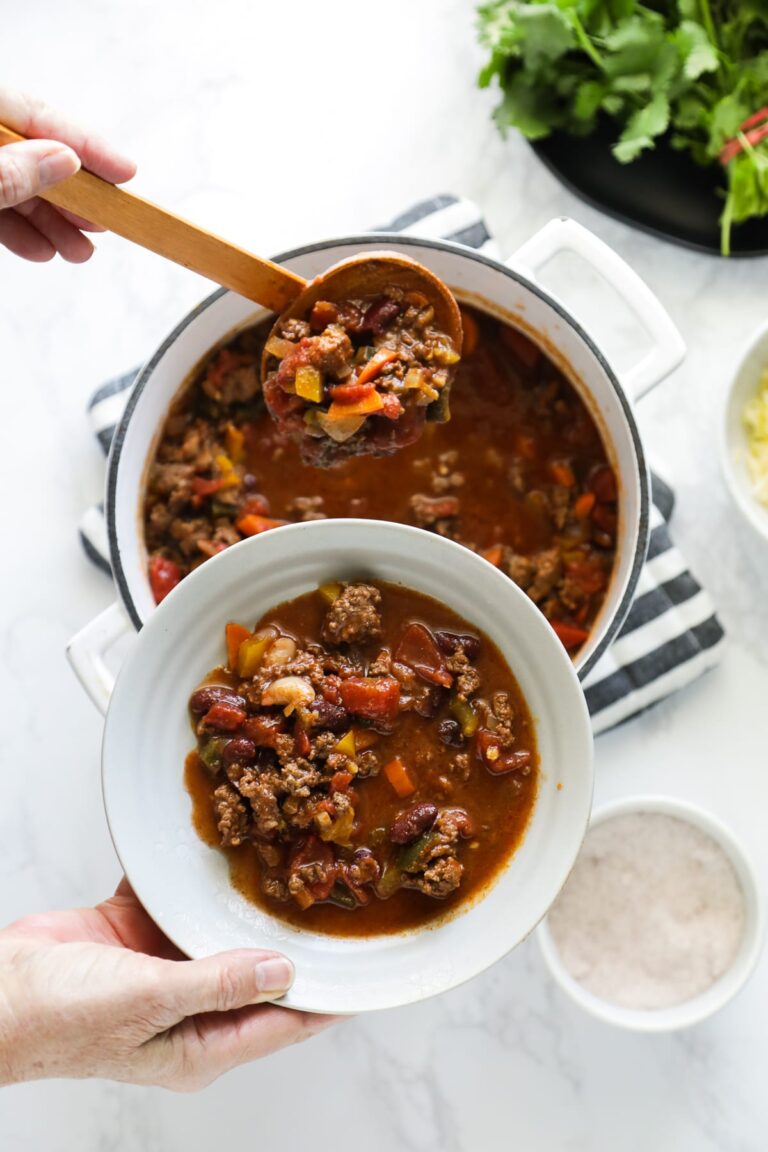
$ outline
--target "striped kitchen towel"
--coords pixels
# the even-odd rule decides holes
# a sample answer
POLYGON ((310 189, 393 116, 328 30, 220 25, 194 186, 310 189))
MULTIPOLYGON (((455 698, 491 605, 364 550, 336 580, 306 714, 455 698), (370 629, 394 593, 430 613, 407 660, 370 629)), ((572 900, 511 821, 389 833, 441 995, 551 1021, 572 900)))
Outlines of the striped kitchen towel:
MULTIPOLYGON (((650 547, 631 608, 623 626, 609 650, 584 679, 583 686, 596 735, 631 718, 687 684, 719 661, 725 638, 708 593, 697 583, 670 537, 668 525, 674 502, 673 492, 655 475, 652 486, 651 530, 650 547)), ((443 194, 416 205, 379 230, 459 242, 498 259, 498 251, 477 206, 470 201, 443 194)), ((136 370, 103 384, 89 402, 89 419, 106 455, 129 397, 136 370)), ((111 566, 102 504, 88 510, 80 523, 80 538, 88 557, 108 575, 111 566)))

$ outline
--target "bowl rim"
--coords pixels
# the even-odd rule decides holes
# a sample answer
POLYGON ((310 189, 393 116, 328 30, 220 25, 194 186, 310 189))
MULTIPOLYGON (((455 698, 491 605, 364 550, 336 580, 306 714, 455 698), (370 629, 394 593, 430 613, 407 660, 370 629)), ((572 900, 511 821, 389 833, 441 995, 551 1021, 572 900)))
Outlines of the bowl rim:
MULTIPOLYGON (((228 564, 235 564, 235 555, 248 550, 255 554, 264 546, 264 536, 243 540, 203 565, 167 597, 148 621, 122 665, 117 679, 116 690, 127 671, 140 663, 142 638, 160 636, 153 643, 167 644, 174 631, 165 620, 173 615, 173 605, 185 600, 195 601, 206 614, 218 613, 223 620, 227 605, 215 605, 212 596, 206 609, 204 599, 196 596, 198 582, 201 578, 210 581, 228 564)), ((588 830, 594 782, 594 742, 585 699, 574 667, 558 642, 542 660, 551 667, 558 660, 573 690, 569 712, 579 722, 572 730, 585 772, 576 801, 578 806, 573 827, 574 859, 588 830)), ((291 993, 280 1002, 287 1006, 308 1011, 349 1013, 404 1006, 457 987, 485 971, 509 953, 530 934, 546 913, 549 903, 522 935, 513 939, 501 939, 480 962, 451 977, 438 987, 423 992, 420 988, 402 988, 395 996, 370 1005, 356 1002, 352 1007, 345 1006, 344 999, 321 1005, 292 1000, 291 993)), ((497 616, 510 619, 510 602, 515 602, 517 615, 526 614, 532 628, 550 631, 545 618, 516 586, 506 581, 494 566, 455 542, 441 537, 433 537, 433 549, 462 555, 464 564, 482 569, 486 584, 496 584, 499 592, 493 607, 497 616)), ((403 540, 402 556, 404 572, 410 551, 408 546, 421 531, 411 526, 395 523, 344 518, 290 525, 282 529, 283 539, 288 535, 326 536, 336 531, 386 532, 389 537, 400 536, 403 540)), ((114 809, 114 771, 108 762, 108 747, 115 715, 111 700, 105 723, 101 769, 103 804, 113 846, 129 880, 136 875, 135 848, 127 850, 114 809)), ((148 895, 143 879, 136 886, 140 899, 144 900, 151 915, 172 942, 190 955, 173 924, 173 911, 169 912, 156 891, 148 895)), ((473 911, 498 884, 516 857, 517 849, 498 871, 486 890, 444 922, 449 925, 461 921, 469 925, 473 911)), ((379 937, 350 937, 352 947, 361 940, 381 939, 388 948, 398 936, 428 935, 437 926, 431 922, 422 929, 379 937)), ((567 878, 573 863, 570 856, 554 868, 552 903, 567 878)), ((280 943, 270 944, 257 939, 252 946, 282 947, 280 943)), ((325 934, 308 932, 305 936, 323 941, 325 934)), ((408 579, 404 575, 403 584, 408 587, 408 579)), ((346 937, 332 937, 344 942, 346 937)), ((538 733, 540 721, 537 717, 536 726, 538 733)), ((269 534, 274 541, 278 534, 269 534)))
POLYGON ((732 864, 744 893, 745 917, 743 938, 732 964, 709 988, 682 1003, 659 1009, 633 1009, 614 1004, 595 995, 574 978, 563 962, 545 916, 537 927, 536 936, 545 965, 557 985, 584 1011, 601 1021, 631 1031, 646 1033, 672 1032, 700 1023, 727 1005, 742 989, 754 972, 762 952, 765 930, 763 890, 754 864, 734 831, 713 812, 687 800, 663 793, 637 793, 609 801, 595 808, 587 831, 616 817, 639 813, 656 813, 678 818, 708 834, 723 850, 732 864))
POLYGON ((747 490, 737 475, 734 460, 734 444, 729 435, 734 395, 746 369, 747 361, 762 343, 766 343, 766 355, 764 369, 768 372, 768 320, 758 326, 743 343, 725 393, 720 412, 719 447, 720 465, 731 497, 745 520, 762 539, 768 542, 768 509, 764 512, 747 490))
MULTIPOLYGON (((540 284, 511 265, 460 243, 378 230, 330 238, 295 247, 276 254, 272 259, 281 264, 311 253, 337 247, 368 247, 372 245, 419 247, 452 253, 501 273, 523 287, 549 306, 566 323, 572 328, 594 357, 609 381, 628 427, 636 464, 639 496, 636 537, 633 556, 623 594, 612 616, 606 619, 602 636, 586 660, 578 664, 577 673, 582 682, 589 674, 617 636, 629 612, 646 558, 651 532, 651 485, 649 468, 633 407, 615 371, 597 344, 573 314, 540 284)), ((134 627, 140 631, 144 623, 135 605, 123 565, 116 524, 116 499, 119 464, 123 445, 131 416, 156 367, 183 331, 230 290, 220 287, 186 313, 162 341, 138 373, 127 404, 113 435, 107 465, 105 504, 107 534, 113 578, 120 598, 134 627)))

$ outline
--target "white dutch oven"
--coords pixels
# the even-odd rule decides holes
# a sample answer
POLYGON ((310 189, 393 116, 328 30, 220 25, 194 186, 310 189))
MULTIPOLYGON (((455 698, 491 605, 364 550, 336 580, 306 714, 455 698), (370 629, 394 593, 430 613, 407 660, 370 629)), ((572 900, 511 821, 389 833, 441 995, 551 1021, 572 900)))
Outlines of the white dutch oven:
MULTIPOLYGON (((573 220, 560 219, 551 221, 504 264, 459 245, 380 233, 334 240, 294 250, 275 259, 309 279, 352 253, 385 248, 414 257, 435 272, 464 300, 475 303, 516 324, 544 346, 580 392, 601 427, 620 485, 620 523, 617 562, 607 597, 588 641, 578 655, 576 665, 582 678, 610 644, 628 610, 646 552, 649 529, 649 475, 631 404, 663 378, 682 360, 685 350, 681 337, 656 297, 616 253, 573 220), (564 250, 577 254, 611 284, 646 329, 651 346, 642 359, 618 379, 595 342, 555 297, 536 282, 536 272, 551 258, 564 250)), ((187 315, 144 366, 114 440, 109 463, 106 503, 111 562, 120 600, 75 636, 68 649, 71 662, 86 691, 103 712, 107 707, 110 678, 102 661, 105 650, 123 633, 142 626, 155 608, 146 572, 140 510, 145 469, 170 404, 183 380, 210 348, 235 329, 264 315, 249 300, 220 289, 187 315)))

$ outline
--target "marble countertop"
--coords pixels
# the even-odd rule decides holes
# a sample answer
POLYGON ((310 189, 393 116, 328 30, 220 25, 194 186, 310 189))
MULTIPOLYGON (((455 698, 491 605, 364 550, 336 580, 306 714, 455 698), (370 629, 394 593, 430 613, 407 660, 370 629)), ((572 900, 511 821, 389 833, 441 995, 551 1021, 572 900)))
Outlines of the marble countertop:
MULTIPOLYGON (((685 364, 639 406, 638 415, 652 462, 677 489, 674 537, 715 600, 731 641, 719 668, 648 714, 597 741, 597 802, 635 791, 669 792, 709 807, 732 825, 764 875, 768 864, 765 705, 768 698, 768 551, 741 520, 723 488, 717 457, 718 412, 739 346, 766 316, 766 261, 724 263, 653 240, 587 208, 559 186, 516 137, 502 142, 489 120, 492 98, 473 87, 479 61, 469 0, 392 0, 385 6, 331 0, 270 5, 239 1, 74 0, 69 6, 29 0, 7 19, 3 81, 37 92, 108 135, 139 159, 137 189, 219 232, 267 254, 309 240, 359 230, 438 190, 477 199, 506 253, 554 215, 571 215, 601 236, 637 269, 668 307, 690 346, 685 364), (376 65, 395 57, 396 75, 376 86, 376 65)), ((678 1036, 640 1037, 613 1030, 586 1017, 554 988, 531 941, 476 981, 431 1003, 347 1023, 309 1045, 235 1072, 194 1098, 106 1083, 54 1082, 14 1087, 0 1099, 0 1146, 14 1152, 190 1152, 215 1146, 224 1120, 230 1142, 251 1148, 437 1152, 589 1152, 609 1148, 627 1152, 758 1152, 768 1129, 768 966, 764 962, 740 998, 713 1020, 678 1036)), ((80 555, 75 528, 83 507, 99 497, 104 464, 82 417, 87 396, 99 382, 140 362, 187 309, 210 290, 206 281, 105 236, 89 266, 26 266, 0 251, 0 470, 5 544, 0 609, 0 693, 6 718, 0 730, 0 922, 36 910, 96 901, 117 883, 118 869, 102 814, 99 786, 100 719, 77 685, 63 657, 66 638, 111 600, 110 584, 80 555)), ((581 304, 577 273, 564 269, 560 288, 576 309, 581 304)))

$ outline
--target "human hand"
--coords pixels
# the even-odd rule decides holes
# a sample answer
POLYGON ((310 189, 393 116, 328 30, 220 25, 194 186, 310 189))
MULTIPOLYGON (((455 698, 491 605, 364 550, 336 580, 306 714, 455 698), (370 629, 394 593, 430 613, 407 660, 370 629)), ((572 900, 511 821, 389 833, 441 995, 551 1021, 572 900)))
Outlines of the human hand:
POLYGON ((124 878, 114 896, 96 907, 29 916, 0 931, 0 1084, 51 1077, 100 1077, 189 1091, 204 1087, 224 1072, 309 1037, 331 1024, 335 1018, 303 1013, 263 1003, 284 993, 292 983, 293 969, 286 957, 262 950, 236 950, 193 961, 185 959, 148 916, 124 878))
POLYGON ((85 262, 93 252, 93 244, 82 232, 102 230, 38 197, 41 191, 71 176, 83 165, 94 174, 112 183, 122 183, 135 175, 135 164, 114 150, 100 138, 78 127, 37 100, 0 86, 0 121, 29 139, 0 147, 0 243, 17 255, 35 262, 49 261, 57 252, 66 260, 73 263, 85 262))

